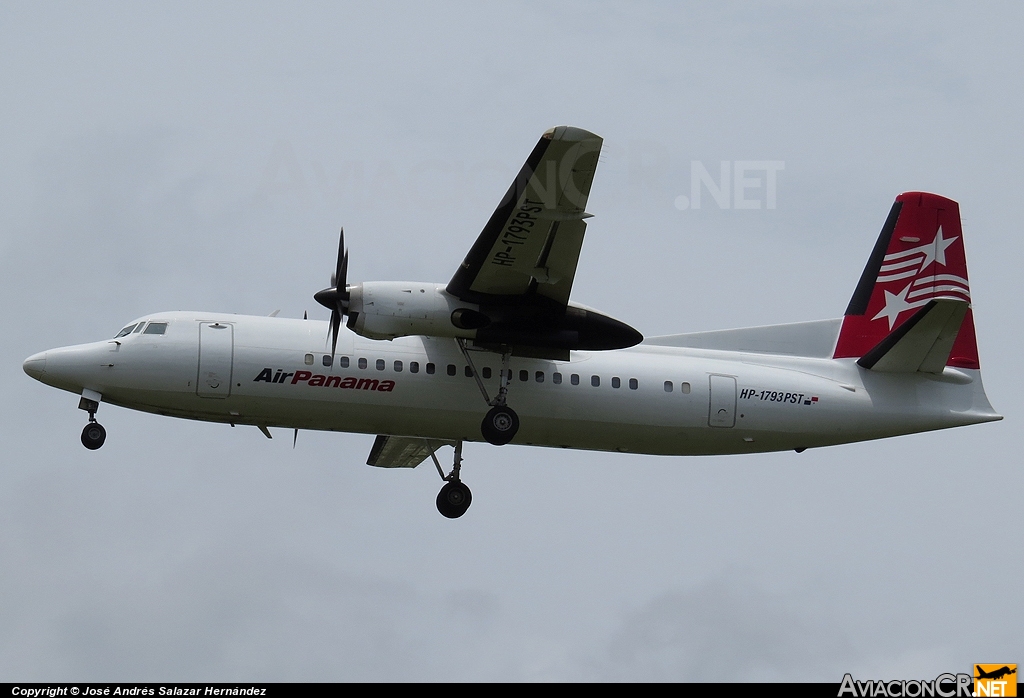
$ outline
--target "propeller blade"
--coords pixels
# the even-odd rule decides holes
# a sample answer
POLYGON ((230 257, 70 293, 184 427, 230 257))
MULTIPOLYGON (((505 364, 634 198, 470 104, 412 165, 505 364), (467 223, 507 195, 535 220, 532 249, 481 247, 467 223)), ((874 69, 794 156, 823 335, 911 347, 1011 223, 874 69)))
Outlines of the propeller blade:
POLYGON ((340 292, 344 292, 347 285, 347 251, 345 247, 344 236, 344 228, 341 226, 337 263, 333 283, 336 289, 340 292))
POLYGON ((339 299, 345 300, 349 300, 350 296, 347 289, 348 250, 346 249, 344 253, 344 257, 340 269, 340 281, 336 285, 339 299))
POLYGON ((341 321, 344 315, 348 314, 347 304, 351 297, 347 289, 348 251, 345 247, 344 229, 342 226, 340 231, 338 255, 336 269, 331 279, 331 287, 322 290, 314 294, 314 299, 323 306, 331 310, 329 334, 331 340, 332 358, 335 355, 341 321))
POLYGON ((336 352, 336 348, 340 326, 341 316, 340 303, 338 308, 333 309, 330 322, 331 346, 332 350, 331 354, 332 360, 336 352))

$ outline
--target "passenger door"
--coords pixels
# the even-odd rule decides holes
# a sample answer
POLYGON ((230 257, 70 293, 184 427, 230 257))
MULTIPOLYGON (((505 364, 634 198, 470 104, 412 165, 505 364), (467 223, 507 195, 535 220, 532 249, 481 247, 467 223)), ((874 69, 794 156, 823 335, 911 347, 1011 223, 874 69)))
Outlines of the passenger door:
POLYGON ((710 375, 709 417, 708 422, 711 427, 729 428, 735 425, 737 394, 736 378, 732 376, 710 375))
POLYGON ((200 323, 199 360, 197 384, 197 395, 206 398, 227 398, 231 391, 233 351, 233 325, 221 323, 200 323))

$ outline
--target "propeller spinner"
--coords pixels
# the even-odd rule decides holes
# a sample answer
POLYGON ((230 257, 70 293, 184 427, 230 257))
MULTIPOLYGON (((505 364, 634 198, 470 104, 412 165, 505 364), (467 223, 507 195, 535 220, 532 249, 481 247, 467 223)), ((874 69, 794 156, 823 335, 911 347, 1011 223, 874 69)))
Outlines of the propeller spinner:
POLYGON ((344 241, 344 230, 342 226, 340 235, 338 255, 336 270, 332 277, 332 286, 324 289, 314 294, 314 299, 323 306, 331 310, 330 327, 332 358, 335 354, 341 319, 347 312, 350 298, 347 281, 348 254, 344 241))

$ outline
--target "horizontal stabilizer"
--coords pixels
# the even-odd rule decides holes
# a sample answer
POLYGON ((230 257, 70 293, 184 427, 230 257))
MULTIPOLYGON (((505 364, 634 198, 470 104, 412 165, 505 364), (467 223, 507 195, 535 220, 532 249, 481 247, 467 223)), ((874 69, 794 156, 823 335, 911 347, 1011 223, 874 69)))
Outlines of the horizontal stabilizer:
POLYGON ((743 328, 651 337, 644 338, 644 345, 680 347, 724 351, 760 353, 821 358, 831 357, 843 319, 825 320, 743 328))
POLYGON ((367 462, 370 466, 389 468, 396 468, 401 467, 414 468, 428 458, 433 452, 445 445, 454 445, 454 441, 427 439, 416 437, 409 437, 378 435, 371 449, 367 462))
POLYGON ((930 301, 858 360, 860 366, 874 371, 907 373, 920 372, 939 374, 943 372, 969 307, 967 302, 959 299, 941 298, 930 301))

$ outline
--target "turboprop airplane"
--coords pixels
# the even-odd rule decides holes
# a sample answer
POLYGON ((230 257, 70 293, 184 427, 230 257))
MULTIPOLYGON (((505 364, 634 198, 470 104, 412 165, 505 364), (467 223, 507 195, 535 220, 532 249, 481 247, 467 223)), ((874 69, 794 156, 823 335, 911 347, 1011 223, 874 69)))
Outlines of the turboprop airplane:
POLYGON ((131 321, 113 339, 44 351, 25 360, 24 372, 46 384, 78 394, 89 419, 80 439, 87 449, 100 449, 107 435, 95 416, 101 402, 169 416, 258 427, 268 438, 275 427, 377 434, 367 464, 382 467, 415 467, 430 457, 444 482, 436 506, 445 517, 459 518, 471 504, 471 492, 461 479, 463 442, 471 441, 667 455, 733 454, 806 449, 998 420, 982 386, 958 203, 931 193, 909 192, 897 196, 842 319, 646 338, 625 323, 568 300, 590 213, 585 211, 603 139, 582 129, 563 126, 546 131, 448 284, 410 282, 350 282, 343 229, 332 283, 313 297, 332 312, 328 322, 207 312, 163 312, 131 321), (446 475, 436 455, 442 446, 454 446, 453 468, 446 475))

